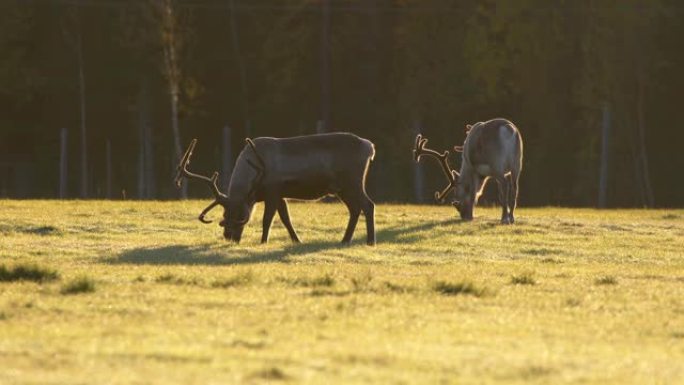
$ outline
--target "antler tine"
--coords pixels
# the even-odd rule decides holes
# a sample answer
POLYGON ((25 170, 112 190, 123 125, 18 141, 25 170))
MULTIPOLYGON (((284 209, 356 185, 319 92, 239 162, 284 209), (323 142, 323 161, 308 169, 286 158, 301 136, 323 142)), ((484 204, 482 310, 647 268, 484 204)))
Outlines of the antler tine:
POLYGON ((421 156, 425 155, 433 157, 438 160, 447 179, 450 184, 441 191, 435 192, 435 199, 440 202, 443 202, 446 196, 456 185, 458 178, 458 172, 452 169, 451 168, 448 162, 448 158, 449 152, 445 150, 442 154, 434 150, 424 148, 428 141, 428 139, 422 137, 419 133, 416 138, 414 153, 414 159, 417 163, 421 156))
POLYGON ((187 175, 189 173, 187 170, 187 165, 189 164, 190 158, 197 142, 197 139, 193 139, 187 149, 180 161, 177 170, 176 176, 174 180, 176 185, 180 188, 182 184, 182 177, 187 175))
POLYGON ((425 145, 425 143, 423 143, 423 135, 419 134, 417 135, 416 136, 416 145, 414 146, 413 155, 413 161, 417 162, 418 161, 420 160, 420 156, 422 155, 423 148, 425 145))
POLYGON ((175 181, 176 185, 180 187, 182 183, 182 178, 185 177, 189 179, 197 179, 208 183, 215 198, 213 202, 202 211, 198 219, 204 223, 211 223, 211 221, 204 218, 206 214, 217 205, 221 203, 228 198, 227 196, 220 191, 217 184, 219 173, 215 171, 212 176, 208 177, 194 173, 188 170, 187 167, 190 162, 192 154, 197 143, 197 139, 193 139, 187 149, 178 166, 175 181))
POLYGON ((220 203, 219 200, 214 200, 213 202, 202 211, 198 218, 199 220, 200 221, 206 224, 213 222, 211 220, 207 220, 205 219, 205 215, 210 211, 217 205, 220 203))
POLYGON ((182 176, 191 179, 198 179, 208 183, 210 186, 214 195, 218 199, 223 198, 227 198, 226 194, 221 193, 217 185, 218 176, 218 172, 214 172, 213 177, 208 177, 194 173, 188 170, 187 167, 190 162, 193 151, 198 139, 193 139, 180 162, 177 169, 177 174, 175 180, 177 186, 180 187, 182 182, 182 176))

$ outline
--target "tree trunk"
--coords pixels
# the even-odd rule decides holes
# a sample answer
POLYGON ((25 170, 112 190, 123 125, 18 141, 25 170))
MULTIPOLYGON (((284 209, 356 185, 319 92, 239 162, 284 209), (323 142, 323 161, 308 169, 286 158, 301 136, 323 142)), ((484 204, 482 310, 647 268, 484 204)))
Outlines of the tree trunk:
POLYGON ((145 163, 144 167, 145 183, 145 196, 149 199, 156 199, 156 186, 155 169, 152 133, 152 126, 147 119, 144 128, 144 151, 145 163))
POLYGON ((107 199, 112 199, 112 157, 111 142, 109 138, 106 141, 106 182, 105 195, 107 199))
POLYGON ((68 136, 68 132, 66 128, 62 128, 60 138, 60 180, 59 195, 60 199, 65 199, 67 194, 67 174, 68 170, 67 166, 68 149, 67 144, 68 136))
MULTIPOLYGON (((146 162, 145 151, 145 126, 143 122, 142 116, 142 112, 139 111, 138 141, 138 162, 137 195, 138 199, 145 199, 145 166, 146 162)), ((139 102, 139 108, 140 106, 140 100, 139 102)))
POLYGON ((645 80, 643 71, 640 71, 638 78, 637 103, 637 123, 639 156, 641 163, 640 165, 642 172, 643 185, 645 197, 645 206, 650 207, 654 207, 654 198, 650 178, 648 157, 645 140, 645 121, 644 104, 645 80))
MULTIPOLYGON (((175 155, 174 160, 172 163, 172 173, 175 173, 176 168, 181 159, 182 155, 182 151, 180 135, 178 116, 178 94, 176 90, 176 92, 172 91, 171 98, 171 121, 174 143, 175 155)), ((183 183, 181 187, 180 192, 180 198, 187 199, 187 183, 183 183)))
POLYGON ((330 100, 331 96, 330 73, 330 31, 331 7, 330 0, 322 0, 321 3, 322 18, 320 55, 321 91, 321 113, 322 131, 326 132, 330 130, 330 100))
MULTIPOLYGON (((180 69, 178 64, 177 47, 179 37, 177 34, 177 21, 171 0, 163 0, 162 19, 162 38, 165 66, 169 90, 171 116, 170 117, 173 139, 174 155, 172 163, 172 172, 173 174, 182 155, 182 149, 179 125, 178 108, 180 89, 180 69)), ((180 191, 180 198, 187 199, 187 184, 183 184, 180 191)))
POLYGON ((600 167, 599 193, 598 198, 598 208, 605 208, 607 204, 608 175, 609 171, 610 129, 610 112, 608 104, 606 102, 603 107, 602 132, 600 167))
POLYGON ((77 35, 76 49, 79 84, 80 108, 81 144, 81 170, 80 193, 80 197, 84 199, 88 197, 88 173, 87 150, 86 118, 85 89, 84 63, 83 56, 83 48, 81 32, 79 24, 77 35))
MULTIPOLYGON (((424 169, 422 163, 418 162, 414 164, 414 198, 417 203, 424 203, 425 199, 424 169)), ((414 137, 419 134, 421 134, 422 129, 420 123, 417 119, 414 124, 413 133, 414 137)))
POLYGON ((234 4, 234 0, 229 1, 230 18, 231 38, 233 51, 237 64, 240 77, 240 81, 242 96, 243 121, 245 136, 250 138, 251 134, 251 124, 249 100, 249 95, 247 83, 247 74, 240 48, 239 41, 239 36, 236 12, 234 4))
POLYGON ((633 127, 633 120, 630 114, 628 117, 628 122, 623 122, 623 126, 627 135, 632 162, 634 181, 632 190, 636 196, 635 206, 644 206, 646 201, 645 196, 643 177, 641 170, 641 162, 637 144, 636 133, 637 128, 633 127))
POLYGON ((228 188, 232 171, 232 136, 231 129, 227 124, 223 129, 223 138, 222 143, 223 147, 222 154, 222 165, 221 163, 223 179, 222 186, 226 191, 228 188))

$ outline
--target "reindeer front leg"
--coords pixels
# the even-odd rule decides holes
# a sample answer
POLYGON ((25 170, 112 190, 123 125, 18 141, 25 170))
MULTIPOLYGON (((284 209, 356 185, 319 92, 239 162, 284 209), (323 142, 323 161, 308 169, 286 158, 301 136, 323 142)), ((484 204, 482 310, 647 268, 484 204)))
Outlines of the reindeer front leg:
POLYGON ((287 204, 285 200, 281 198, 277 208, 278 213, 281 220, 283 224, 286 228, 289 234, 292 241, 296 243, 300 243, 301 242, 292 224, 290 219, 289 212, 287 204))
POLYGON ((272 200, 265 200, 265 207, 263 217, 263 221, 262 226, 263 226, 261 243, 267 243, 268 241, 270 229, 276 210, 277 206, 277 202, 273 202, 272 200))

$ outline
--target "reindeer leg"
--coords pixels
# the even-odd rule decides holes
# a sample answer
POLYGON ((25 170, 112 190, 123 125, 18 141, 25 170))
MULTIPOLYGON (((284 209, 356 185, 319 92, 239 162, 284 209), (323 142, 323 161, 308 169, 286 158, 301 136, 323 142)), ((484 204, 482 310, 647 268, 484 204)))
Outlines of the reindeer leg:
POLYGON ((375 205, 364 191, 363 197, 364 195, 365 201, 362 207, 366 221, 367 233, 367 245, 372 246, 376 244, 375 230, 374 223, 374 211, 375 205))
POLYGON ((262 226, 263 226, 261 243, 267 243, 268 241, 270 229, 277 207, 277 203, 272 200, 265 200, 265 207, 263 217, 263 221, 262 226))
POLYGON ((350 200, 343 198, 341 198, 346 205, 349 211, 349 220, 344 236, 341 242, 343 243, 350 244, 356 227, 361 210, 360 204, 355 200, 350 200))
POLYGON ((495 177, 498 187, 498 195, 499 201, 502 207, 501 224, 509 224, 510 220, 508 212, 508 204, 509 186, 506 177, 501 174, 497 174, 495 177))
POLYGON ((287 204, 285 200, 281 198, 277 208, 278 213, 281 220, 283 224, 286 228, 289 234, 292 241, 296 243, 300 243, 301 242, 295 230, 292 225, 290 218, 287 204))
POLYGON ((511 224, 515 222, 514 215, 514 211, 517 206, 518 192, 518 188, 519 174, 511 173, 510 177, 510 181, 511 185, 509 192, 509 220, 511 224))

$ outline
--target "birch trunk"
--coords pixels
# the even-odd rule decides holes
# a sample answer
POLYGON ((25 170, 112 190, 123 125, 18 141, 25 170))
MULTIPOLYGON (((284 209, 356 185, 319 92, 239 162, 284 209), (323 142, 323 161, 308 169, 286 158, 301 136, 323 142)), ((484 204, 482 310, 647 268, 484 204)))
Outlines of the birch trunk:
POLYGON ((88 197, 88 175, 87 146, 86 114, 85 81, 84 71, 83 48, 80 26, 79 26, 77 33, 76 49, 79 85, 80 111, 81 160, 81 170, 80 193, 80 197, 84 199, 88 197))
MULTIPOLYGON (((182 155, 182 148, 180 134, 178 112, 178 107, 180 91, 180 71, 178 63, 177 48, 179 37, 176 30, 177 26, 177 21, 171 0, 162 0, 162 37, 165 67, 169 90, 171 116, 170 117, 173 139, 174 155, 172 165, 172 172, 173 174, 182 155)), ((187 198, 187 184, 183 184, 180 191, 180 196, 183 200, 187 198)))

